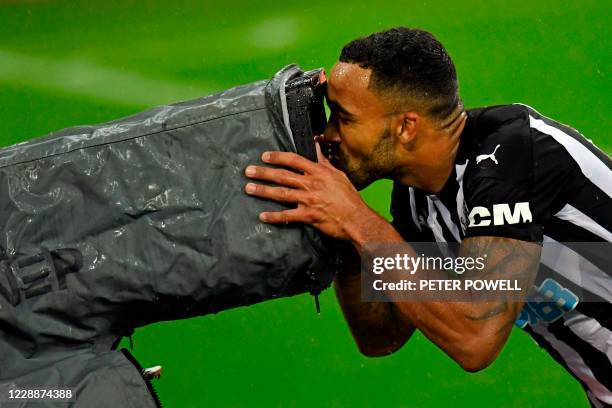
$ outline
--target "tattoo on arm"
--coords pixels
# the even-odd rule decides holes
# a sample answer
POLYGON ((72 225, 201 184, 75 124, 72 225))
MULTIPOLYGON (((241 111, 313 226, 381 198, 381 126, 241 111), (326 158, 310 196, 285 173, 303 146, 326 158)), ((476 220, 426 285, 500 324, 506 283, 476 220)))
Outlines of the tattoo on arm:
MULTIPOLYGON (((465 240, 461 247, 461 256, 478 257, 487 256, 487 267, 477 276, 471 276, 471 278, 482 279, 508 279, 515 280, 524 291, 528 291, 534 281, 540 257, 540 246, 534 243, 499 237, 476 237, 465 240)), ((472 311, 464 314, 466 318, 472 321, 485 321, 505 314, 509 317, 501 325, 498 333, 505 332, 514 322, 516 317, 523 305, 521 301, 506 298, 499 301, 487 302, 491 306, 484 310, 472 311)))

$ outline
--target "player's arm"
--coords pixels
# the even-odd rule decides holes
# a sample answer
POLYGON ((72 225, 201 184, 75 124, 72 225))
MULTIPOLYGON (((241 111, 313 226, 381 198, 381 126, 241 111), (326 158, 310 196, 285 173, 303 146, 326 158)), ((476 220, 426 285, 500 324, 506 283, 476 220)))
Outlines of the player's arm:
POLYGON ((334 282, 335 292, 342 310, 359 350, 365 355, 373 357, 391 354, 401 348, 410 337, 414 331, 412 324, 402 317, 399 310, 393 302, 368 302, 362 301, 361 290, 360 258, 355 248, 351 245, 347 245, 342 255, 343 267, 334 282))
MULTIPOLYGON (((375 303, 361 302, 359 277, 355 274, 347 279, 337 279, 335 288, 347 321, 361 351, 368 355, 382 355, 393 351, 402 346, 415 326, 466 370, 477 371, 489 365, 496 357, 508 338, 514 322, 523 306, 522 302, 506 300, 483 302, 410 302, 375 303), (385 340, 375 338, 386 334, 385 340), (386 329, 379 328, 384 324, 386 329)), ((534 280, 540 255, 540 245, 533 243, 507 238, 486 236, 467 238, 461 245, 460 256, 477 258, 486 255, 488 260, 485 270, 479 273, 478 279, 515 279, 519 287, 530 288, 534 280)), ((363 249, 368 242, 387 243, 403 243, 402 237, 388 224, 367 232, 368 237, 356 237, 355 244, 363 249)), ((406 252, 412 250, 405 244, 406 252)), ((408 254, 417 256, 414 252, 408 254)))
MULTIPOLYGON (((507 340, 515 321, 523 306, 523 302, 513 298, 493 301, 451 302, 396 302, 395 306, 399 312, 399 319, 407 321, 421 331, 467 371, 478 371, 488 366, 497 356, 507 340)), ((520 288, 528 289, 533 285, 540 257, 541 248, 538 244, 509 238, 485 236, 468 238, 461 245, 460 256, 477 258, 487 256, 487 267, 472 278, 493 280, 502 279, 514 279, 520 288)))

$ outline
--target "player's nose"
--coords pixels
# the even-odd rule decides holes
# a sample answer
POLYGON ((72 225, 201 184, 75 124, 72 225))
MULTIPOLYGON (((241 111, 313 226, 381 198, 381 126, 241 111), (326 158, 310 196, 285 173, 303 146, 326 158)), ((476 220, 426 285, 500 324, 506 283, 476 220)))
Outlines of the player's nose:
POLYGON ((330 143, 328 142, 340 143, 341 141, 341 137, 332 121, 330 120, 327 124, 324 133, 324 141, 330 143))

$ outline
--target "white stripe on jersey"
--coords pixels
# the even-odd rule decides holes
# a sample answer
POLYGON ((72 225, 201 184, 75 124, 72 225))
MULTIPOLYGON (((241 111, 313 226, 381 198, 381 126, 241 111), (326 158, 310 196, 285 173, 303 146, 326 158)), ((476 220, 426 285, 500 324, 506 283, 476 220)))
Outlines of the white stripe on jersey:
POLYGON ((612 302, 612 291, 611 278, 588 260, 567 246, 560 244, 552 238, 544 236, 540 262, 575 284, 604 299, 608 302, 612 302), (557 243, 557 245, 546 245, 546 243, 557 243))
MULTIPOLYGON (((470 160, 466 160, 466 162, 462 165, 455 165, 456 173, 456 180, 458 184, 458 190, 456 198, 457 214, 459 218, 462 231, 464 234, 467 226, 467 221, 465 211, 465 203, 463 187, 463 177, 467 166, 470 160)), ((459 243, 462 240, 458 240, 459 243)))
POLYGON ((553 334, 549 332, 545 325, 537 324, 532 327, 534 331, 545 338, 555 350, 557 350, 570 370, 587 385, 597 398, 606 403, 612 404, 612 392, 608 389, 596 379, 591 369, 586 365, 584 361, 576 351, 565 343, 557 339, 553 334))
POLYGON ((564 324, 579 337, 590 344, 596 349, 605 354, 612 363, 612 332, 607 328, 602 326, 598 321, 579 312, 574 309, 566 314, 564 317, 564 324))
POLYGON ((461 238, 458 227, 452 220, 451 215, 449 211, 443 203, 435 196, 430 196, 430 197, 434 204, 437 208, 441 215, 447 227, 452 234, 454 238, 457 242, 461 242, 461 238))
POLYGON ((587 148, 574 138, 557 128, 547 124, 543 121, 535 118, 530 115, 530 126, 535 129, 551 136, 564 147, 578 165, 585 176, 594 184, 612 198, 612 171, 594 154, 587 148))
POLYGON ((427 198, 428 210, 428 214, 427 223, 429 227, 432 231, 437 242, 447 242, 444 236, 443 231, 440 225, 437 220, 437 212, 434 206, 433 202, 429 196, 427 198))
POLYGON ((599 224, 576 208, 567 203, 555 216, 556 217, 565 220, 586 230, 604 239, 609 242, 612 242, 612 233, 599 224))
POLYGON ((419 231, 423 230, 422 229, 420 221, 418 220, 417 209, 416 205, 414 189, 413 187, 409 187, 410 202, 411 208, 411 213, 414 224, 415 224, 419 231))
POLYGON ((601 403, 589 389, 587 392, 587 395, 589 399, 595 408, 604 408, 602 401, 601 403))

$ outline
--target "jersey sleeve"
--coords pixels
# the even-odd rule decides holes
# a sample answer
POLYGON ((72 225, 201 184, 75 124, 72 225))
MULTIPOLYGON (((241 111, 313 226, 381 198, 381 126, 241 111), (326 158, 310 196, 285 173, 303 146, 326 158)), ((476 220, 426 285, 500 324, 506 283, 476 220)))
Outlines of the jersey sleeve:
POLYGON ((495 236, 512 238, 525 241, 536 242, 542 242, 543 236, 543 228, 536 215, 534 197, 530 192, 503 180, 488 178, 480 178, 473 181, 470 187, 470 191, 466 193, 466 204, 468 215, 465 237, 482 236, 495 236))
POLYGON ((526 109, 521 109, 515 118, 507 121, 482 142, 475 157, 470 158, 470 162, 464 176, 464 196, 467 218, 466 222, 465 237, 482 236, 499 236, 534 242, 541 242, 543 238, 542 222, 537 211, 540 207, 537 195, 534 191, 534 164, 531 133, 526 109))

